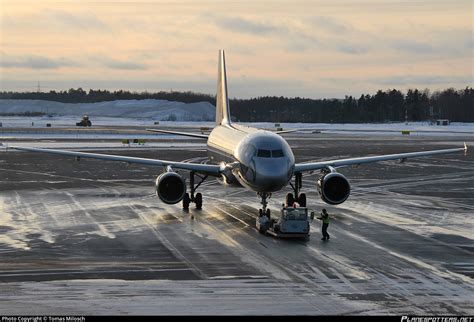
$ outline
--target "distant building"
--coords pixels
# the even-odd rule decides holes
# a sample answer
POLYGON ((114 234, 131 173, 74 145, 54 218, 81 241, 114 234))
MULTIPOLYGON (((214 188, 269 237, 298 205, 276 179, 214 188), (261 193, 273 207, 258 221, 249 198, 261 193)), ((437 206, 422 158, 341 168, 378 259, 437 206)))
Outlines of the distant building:
POLYGON ((437 119, 436 121, 436 125, 439 126, 446 126, 450 125, 450 121, 447 119, 437 119))

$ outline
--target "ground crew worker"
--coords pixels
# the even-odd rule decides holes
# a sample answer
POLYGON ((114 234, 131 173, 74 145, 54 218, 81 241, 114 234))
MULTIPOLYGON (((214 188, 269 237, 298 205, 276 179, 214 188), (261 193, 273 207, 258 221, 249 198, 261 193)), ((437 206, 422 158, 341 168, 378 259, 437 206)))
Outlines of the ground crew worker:
POLYGON ((329 240, 330 238, 329 233, 328 235, 327 230, 329 223, 330 220, 329 215, 326 210, 327 209, 322 209, 322 211, 320 215, 321 216, 316 219, 322 220, 322 232, 323 238, 320 239, 323 240, 329 240))

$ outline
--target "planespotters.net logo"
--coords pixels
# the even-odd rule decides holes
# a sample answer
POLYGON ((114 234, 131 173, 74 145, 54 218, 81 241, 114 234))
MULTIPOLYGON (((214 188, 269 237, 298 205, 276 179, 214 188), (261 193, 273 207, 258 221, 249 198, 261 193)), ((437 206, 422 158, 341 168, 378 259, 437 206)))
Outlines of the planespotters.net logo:
POLYGON ((406 316, 402 316, 401 321, 402 322, 474 322, 474 317, 470 316, 470 317, 432 317, 434 316, 426 317, 419 317, 421 316, 414 317, 406 316))

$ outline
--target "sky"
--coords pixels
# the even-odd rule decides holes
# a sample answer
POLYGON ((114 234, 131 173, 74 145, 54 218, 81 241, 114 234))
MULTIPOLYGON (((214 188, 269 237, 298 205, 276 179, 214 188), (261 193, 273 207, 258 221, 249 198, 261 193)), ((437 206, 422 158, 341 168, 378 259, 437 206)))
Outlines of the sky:
POLYGON ((368 0, 288 1, 272 0, 214 1, 208 0, 168 1, 87 1, 52 1, 0 0, 0 90, 35 91, 39 83, 41 91, 58 90, 81 87, 85 89, 123 89, 135 91, 186 90, 211 94, 216 92, 218 50, 225 48, 229 97, 245 98, 271 95, 316 98, 343 98, 346 94, 354 96, 394 88, 404 91, 410 88, 437 90, 453 87, 457 89, 473 86, 474 47, 473 24, 473 0, 368 0))

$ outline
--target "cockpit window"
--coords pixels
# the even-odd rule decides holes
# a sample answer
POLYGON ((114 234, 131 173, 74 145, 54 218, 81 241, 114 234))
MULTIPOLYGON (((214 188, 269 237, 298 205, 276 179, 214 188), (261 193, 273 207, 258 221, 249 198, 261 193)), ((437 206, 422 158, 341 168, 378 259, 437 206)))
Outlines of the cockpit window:
POLYGON ((284 156, 283 152, 284 151, 280 149, 278 150, 272 150, 272 157, 275 158, 283 157, 284 156))
POLYGON ((257 157, 259 157, 270 158, 271 156, 271 150, 267 150, 259 149, 257 152, 257 157))
POLYGON ((258 149, 257 153, 257 157, 271 158, 269 157, 276 158, 283 157, 284 155, 283 150, 280 149, 276 150, 270 150, 258 149))

